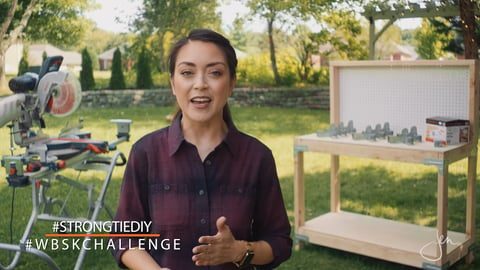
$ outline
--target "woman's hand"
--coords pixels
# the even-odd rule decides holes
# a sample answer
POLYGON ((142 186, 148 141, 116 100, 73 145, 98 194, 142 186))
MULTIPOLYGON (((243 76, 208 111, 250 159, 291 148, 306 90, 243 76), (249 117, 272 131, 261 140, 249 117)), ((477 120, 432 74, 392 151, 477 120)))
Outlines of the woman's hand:
POLYGON ((226 218, 222 216, 217 219, 216 224, 218 232, 213 236, 203 236, 199 238, 199 243, 203 245, 195 246, 192 251, 194 255, 193 255, 192 259, 197 266, 218 265, 233 262, 240 261, 243 257, 246 251, 244 246, 241 241, 236 240, 226 222, 226 218))
POLYGON ((148 253, 144 250, 134 248, 129 250, 125 251, 121 258, 122 262, 131 270, 139 269, 146 270, 144 269, 155 270, 171 270, 168 268, 163 268, 158 265, 148 253))

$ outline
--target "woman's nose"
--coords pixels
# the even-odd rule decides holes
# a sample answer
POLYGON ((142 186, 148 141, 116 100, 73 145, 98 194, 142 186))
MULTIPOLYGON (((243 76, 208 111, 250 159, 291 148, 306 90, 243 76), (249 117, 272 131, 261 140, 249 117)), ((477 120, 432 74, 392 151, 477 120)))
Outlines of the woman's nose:
POLYGON ((204 75, 200 74, 199 73, 196 77, 194 84, 194 89, 206 89, 208 86, 206 82, 206 79, 204 75))

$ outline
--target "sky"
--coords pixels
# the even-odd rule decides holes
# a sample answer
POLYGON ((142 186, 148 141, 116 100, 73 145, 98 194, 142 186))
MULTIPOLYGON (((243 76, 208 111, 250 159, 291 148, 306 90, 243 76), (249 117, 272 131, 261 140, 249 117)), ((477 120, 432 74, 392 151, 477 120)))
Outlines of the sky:
MULTIPOLYGON (((86 16, 95 21, 98 27, 112 32, 119 33, 128 31, 128 22, 131 21, 137 11, 139 6, 142 2, 142 0, 95 0, 102 7, 95 11, 88 12, 86 16), (121 21, 117 21, 117 16, 121 21)), ((222 20, 227 25, 231 25, 231 24, 237 13, 244 14, 248 12, 248 9, 240 4, 239 1, 227 1, 231 4, 221 6, 218 10, 222 13, 222 20)), ((396 22, 396 24, 405 29, 419 27, 421 19, 401 19, 396 22)), ((261 31, 263 29, 256 29, 258 25, 252 25, 248 29, 261 31)))
MULTIPOLYGON (((100 9, 86 13, 86 16, 91 19, 94 20, 99 28, 117 33, 128 31, 128 23, 135 15, 142 0, 95 0, 101 7, 100 9), (118 17, 120 21, 115 20, 118 17)), ((223 14, 222 19, 226 24, 230 25, 235 17, 237 12, 245 13, 249 10, 243 6, 237 1, 231 1, 230 5, 224 5, 217 10, 223 14)))

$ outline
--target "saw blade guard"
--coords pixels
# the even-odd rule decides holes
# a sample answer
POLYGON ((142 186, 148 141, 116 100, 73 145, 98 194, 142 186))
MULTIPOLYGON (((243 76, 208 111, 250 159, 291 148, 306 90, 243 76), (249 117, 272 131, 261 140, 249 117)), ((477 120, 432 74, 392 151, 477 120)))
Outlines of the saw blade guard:
POLYGON ((75 111, 79 107, 82 98, 81 91, 81 86, 79 81, 71 71, 59 71, 47 73, 43 76, 39 82, 38 87, 39 114, 41 115, 46 112, 47 112, 56 117, 64 117, 69 115, 75 111))

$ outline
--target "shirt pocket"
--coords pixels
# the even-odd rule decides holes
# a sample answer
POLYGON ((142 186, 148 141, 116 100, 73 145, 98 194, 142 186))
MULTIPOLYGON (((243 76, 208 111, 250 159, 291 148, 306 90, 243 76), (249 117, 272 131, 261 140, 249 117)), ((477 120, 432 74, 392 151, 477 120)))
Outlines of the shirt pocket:
MULTIPOLYGON (((254 215, 256 199, 256 189, 251 187, 237 186, 230 186, 221 188, 221 213, 227 217, 227 222, 232 229, 233 230, 244 230, 249 227, 252 221, 254 215)), ((242 234, 246 232, 244 231, 242 234)))
POLYGON ((187 185, 164 183, 154 184, 149 185, 149 193, 150 213, 154 226, 160 229, 179 229, 188 227, 188 219, 190 208, 189 191, 187 185))

